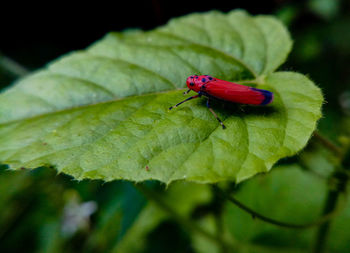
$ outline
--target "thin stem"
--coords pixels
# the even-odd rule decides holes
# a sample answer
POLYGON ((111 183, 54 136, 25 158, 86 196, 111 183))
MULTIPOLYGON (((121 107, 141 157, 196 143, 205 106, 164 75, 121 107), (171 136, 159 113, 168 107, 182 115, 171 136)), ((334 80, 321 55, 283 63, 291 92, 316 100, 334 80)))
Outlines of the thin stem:
POLYGON ((29 71, 18 63, 11 59, 5 56, 1 55, 0 56, 0 66, 13 75, 17 77, 22 77, 30 73, 29 72, 29 71))
POLYGON ((316 220, 315 221, 304 224, 295 224, 276 220, 263 215, 259 213, 248 207, 233 197, 226 193, 218 187, 217 186, 213 186, 221 195, 223 197, 227 199, 241 209, 252 215, 253 218, 257 218, 263 221, 277 226, 294 229, 304 229, 313 227, 324 223, 335 216, 339 211, 339 209, 335 209, 323 216, 316 220))
POLYGON ((230 248, 230 249, 234 248, 234 249, 238 247, 231 244, 233 243, 231 243, 226 241, 222 238, 214 235, 203 229, 191 220, 181 216, 170 206, 169 206, 159 194, 149 188, 144 186, 140 184, 135 185, 135 187, 148 198, 151 200, 161 208, 168 213, 176 220, 181 224, 189 229, 198 233, 210 240, 216 244, 220 247, 230 248))
MULTIPOLYGON (((216 231, 217 237, 223 240, 224 232, 222 217, 221 213, 216 213, 214 217, 215 219, 216 231)), ((220 251, 222 253, 227 253, 228 251, 226 244, 221 244, 220 251)))
POLYGON ((318 131, 316 130, 314 133, 313 137, 317 139, 322 145, 331 151, 336 155, 339 157, 342 157, 343 155, 343 153, 340 147, 339 147, 331 141, 325 137, 318 131))
MULTIPOLYGON (((333 212, 337 207, 340 195, 346 191, 347 185, 349 178, 349 174, 348 174, 350 167, 350 147, 344 154, 342 158, 342 163, 340 168, 333 173, 330 179, 336 182, 336 188, 330 188, 328 192, 327 198, 325 203, 323 213, 327 215, 328 214, 333 212)), ((327 238, 329 233, 329 229, 331 225, 331 221, 328 221, 320 226, 319 227, 316 236, 313 252, 316 253, 320 253, 324 252, 326 248, 327 238)))
MULTIPOLYGON (((326 241, 329 230, 331 221, 324 222, 326 223, 321 224, 317 232, 315 245, 314 246, 313 252, 316 253, 320 253, 324 252, 327 240, 326 241)), ((324 216, 332 212, 336 209, 337 202, 340 196, 340 192, 338 191, 329 191, 328 194, 323 212, 324 216)))
MULTIPOLYGON (((214 214, 216 230, 216 235, 223 240, 224 240, 225 232, 223 221, 223 214, 224 202, 226 202, 226 201, 219 197, 217 194, 216 190, 212 188, 213 195, 214 197, 212 203, 213 208, 212 213, 214 214)), ((225 253, 229 252, 229 250, 224 243, 223 243, 219 249, 221 253, 225 253)))

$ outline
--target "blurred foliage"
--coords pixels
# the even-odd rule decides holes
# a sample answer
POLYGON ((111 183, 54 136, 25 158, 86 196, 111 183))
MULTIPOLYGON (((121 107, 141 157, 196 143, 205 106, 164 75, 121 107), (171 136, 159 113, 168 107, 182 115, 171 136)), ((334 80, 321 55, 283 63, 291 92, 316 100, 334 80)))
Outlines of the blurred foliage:
MULTIPOLYGON (((288 221, 297 224, 304 224, 315 219, 322 211, 322 206, 328 186, 327 181, 308 171, 303 170, 297 165, 293 164, 285 166, 278 166, 271 173, 264 175, 260 175, 244 183, 236 190, 235 195, 238 199, 244 201, 245 204, 262 214, 268 214, 278 220, 288 221)), ((234 252, 256 253, 269 252, 310 252, 314 243, 314 236, 317 227, 301 230, 296 230, 283 228, 263 222, 253 217, 229 202, 224 206, 223 215, 223 221, 226 230, 222 233, 233 241, 236 248, 234 252)), ((335 218, 330 235, 328 249, 332 252, 349 252, 350 248, 348 243, 350 236, 350 231, 346 229, 349 225, 350 205, 342 197, 340 207, 344 208, 340 214, 335 218)), ((215 232, 212 225, 213 221, 205 217, 201 221, 203 226, 210 228, 215 232)), ((213 243, 211 247, 217 250, 201 250, 197 252, 221 252, 213 243)), ((201 248, 201 245, 195 245, 201 248)))
POLYGON ((338 14, 340 5, 340 0, 309 0, 308 4, 311 11, 312 11, 316 14, 326 19, 330 19, 335 17, 338 14))
MULTIPOLYGON (((52 252, 107 252, 112 250, 118 252, 134 252, 142 246, 146 247, 153 247, 145 240, 150 232, 149 242, 153 241, 155 237, 164 236, 164 229, 173 234, 173 238, 179 238, 180 242, 189 237, 176 223, 168 221, 169 215, 149 202, 146 206, 146 199, 130 183, 119 181, 104 183, 100 181, 74 181, 69 177, 61 174, 57 176, 52 168, 42 168, 31 171, 23 171, 15 173, 3 167, 0 172, 0 205, 6 207, 0 210, 0 252, 52 252), (20 245, 13 241, 22 241, 20 245), (136 245, 133 240, 137 240, 136 245)), ((195 185, 180 183, 174 183, 164 192, 164 187, 154 182, 150 182, 145 185, 166 194, 168 202, 182 215, 190 215, 197 204, 207 203, 210 199, 210 193, 205 185, 195 185), (184 195, 191 190, 191 197, 183 199, 184 195)))
MULTIPOLYGON (((112 251, 121 252, 134 246, 135 252, 224 252, 205 237, 187 230, 158 207, 152 204, 129 183, 119 181, 108 183, 97 181, 74 181, 69 177, 61 174, 57 175, 53 169, 43 168, 32 171, 8 171, 3 166, 0 171, 0 252, 108 252, 112 251), (84 204, 92 202, 96 204, 97 210, 75 224, 76 229, 73 234, 64 234, 62 227, 64 223, 65 209, 72 202, 80 210, 84 210, 84 204), (142 248, 137 247, 140 241, 142 248)), ((346 1, 323 0, 319 1, 314 0, 303 3, 288 1, 275 12, 288 25, 294 39, 294 49, 288 61, 282 69, 293 70, 308 74, 322 89, 327 100, 319 126, 321 132, 343 146, 349 145, 350 127, 348 95, 350 91, 350 32, 350 4, 346 1)), ((238 197, 245 200, 248 205, 264 213, 274 213, 279 219, 300 221, 313 220, 319 215, 327 186, 326 178, 337 163, 337 159, 317 143, 312 142, 296 159, 281 161, 285 164, 297 161, 303 168, 296 165, 280 167, 268 175, 259 176, 248 182, 235 188, 238 197)), ((178 210, 183 215, 190 218, 203 228, 213 233, 219 232, 222 236, 234 242, 239 241, 238 248, 245 252, 299 252, 310 248, 315 230, 302 231, 280 229, 253 219, 247 214, 228 203, 221 208, 212 208, 220 205, 211 198, 208 189, 203 189, 203 195, 197 192, 198 199, 189 201, 185 211, 178 210), (226 226, 220 229, 219 213, 224 217, 226 226)), ((328 247, 333 252, 349 252, 349 233, 350 207, 348 206, 332 224, 328 247)), ((184 187, 181 193, 172 192, 177 198, 172 203, 177 207, 192 194, 192 190, 184 187)), ((5 68, 0 68, 0 85, 4 86, 16 78, 5 68)), ((163 186, 156 184, 146 185, 155 189, 161 195, 169 194, 163 186)))
POLYGON ((102 185, 102 182, 94 181, 76 182, 63 175, 56 175, 53 169, 47 168, 42 168, 32 171, 23 171, 16 173, 2 169, 0 175, 0 204, 7 207, 0 210, 0 252, 7 252, 31 252, 74 252, 82 247, 81 241, 85 239, 89 233, 93 229, 92 224, 97 227, 104 226, 114 220, 110 229, 101 239, 102 241, 115 238, 119 235, 121 236, 126 227, 130 225, 140 209, 146 200, 127 183, 117 182, 102 185), (83 209, 85 203, 85 210, 87 201, 92 201, 97 208, 104 210, 97 216, 86 216, 83 209), (76 210, 72 211, 75 215, 69 216, 68 209, 72 209, 72 202, 76 210), (21 241, 21 244, 13 243, 15 241, 21 241), (76 212, 79 207, 81 212, 76 212), (68 224, 70 228, 64 228, 68 224))
MULTIPOLYGON (((320 121, 319 126, 320 130, 336 141, 339 131, 342 126, 334 123, 340 121, 344 116, 344 109, 340 101, 343 94, 350 91, 349 58, 350 60, 350 32, 349 34, 350 20, 349 16, 350 10, 350 3, 347 1, 339 1, 327 0, 315 1, 311 0, 306 4, 292 5, 295 10, 288 24, 294 40, 294 48, 285 67, 305 73, 313 79, 321 88, 325 96, 326 102, 323 108, 324 117, 320 121)), ((287 9, 292 8, 289 5, 287 9)))

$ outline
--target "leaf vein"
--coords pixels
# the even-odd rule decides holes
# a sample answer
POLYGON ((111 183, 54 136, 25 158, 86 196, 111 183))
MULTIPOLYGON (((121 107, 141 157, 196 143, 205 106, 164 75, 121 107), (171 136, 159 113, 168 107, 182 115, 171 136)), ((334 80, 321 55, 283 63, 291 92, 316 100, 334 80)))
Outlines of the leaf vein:
POLYGON ((217 48, 207 45, 193 41, 187 38, 183 37, 179 35, 171 34, 170 34, 166 32, 162 31, 158 33, 162 33, 165 35, 172 36, 187 42, 193 45, 207 49, 208 49, 215 52, 219 55, 224 56, 232 60, 240 65, 251 73, 254 78, 258 77, 258 74, 248 65, 242 60, 217 48))
POLYGON ((161 74, 145 67, 137 63, 127 61, 127 60, 119 58, 103 55, 97 54, 93 52, 86 52, 91 55, 96 56, 113 60, 123 62, 132 66, 134 66, 145 71, 154 75, 155 76, 157 76, 163 80, 170 84, 176 89, 178 88, 175 83, 174 83, 161 74))

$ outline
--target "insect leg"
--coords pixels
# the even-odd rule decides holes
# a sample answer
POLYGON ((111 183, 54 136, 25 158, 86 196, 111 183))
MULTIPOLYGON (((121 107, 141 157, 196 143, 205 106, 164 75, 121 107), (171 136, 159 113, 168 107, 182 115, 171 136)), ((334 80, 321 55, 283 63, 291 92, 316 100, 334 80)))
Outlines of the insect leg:
POLYGON ((217 120, 218 120, 224 130, 226 127, 214 111, 210 106, 210 101, 208 97, 207 103, 207 107, 211 112, 217 120))
POLYGON ((185 102, 195 98, 199 97, 199 95, 194 95, 196 96, 192 96, 182 101, 175 105, 170 107, 169 110, 170 110, 177 107, 178 106, 185 102))
POLYGON ((189 90, 188 90, 183 93, 184 95, 188 94, 191 90, 190 88, 189 90))

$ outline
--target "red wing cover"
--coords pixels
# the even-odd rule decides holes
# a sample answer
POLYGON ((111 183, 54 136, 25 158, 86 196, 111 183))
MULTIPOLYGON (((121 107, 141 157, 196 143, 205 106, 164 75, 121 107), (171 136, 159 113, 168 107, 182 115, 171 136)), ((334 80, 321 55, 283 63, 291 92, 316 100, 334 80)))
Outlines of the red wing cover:
POLYGON ((273 93, 269 91, 250 87, 230 82, 218 79, 209 82, 205 85, 205 89, 203 91, 210 95, 220 99, 232 102, 244 104, 259 105, 266 105, 272 102, 273 98, 273 93))

